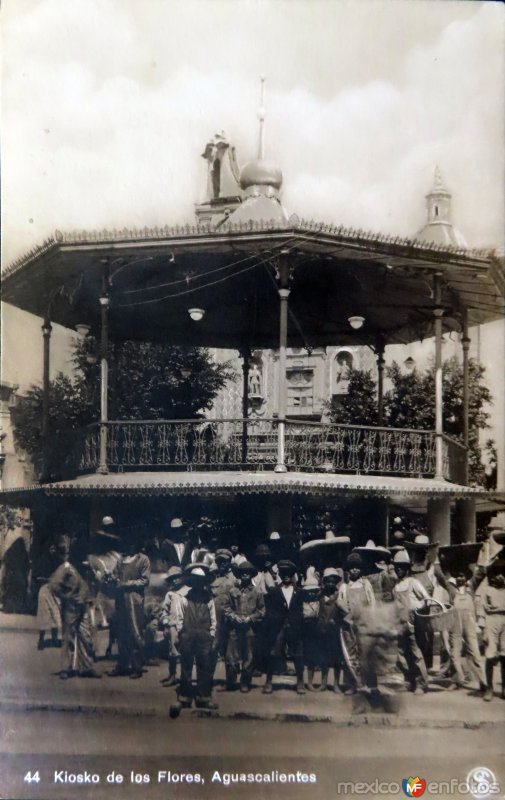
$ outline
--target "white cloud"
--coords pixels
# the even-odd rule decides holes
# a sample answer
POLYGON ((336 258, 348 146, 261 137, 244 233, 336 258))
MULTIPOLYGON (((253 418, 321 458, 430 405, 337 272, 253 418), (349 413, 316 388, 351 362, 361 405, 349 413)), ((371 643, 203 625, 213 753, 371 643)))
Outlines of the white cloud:
POLYGON ((91 0, 38 0, 18 3, 8 0, 5 14, 4 169, 4 255, 6 262, 56 228, 94 228, 165 224, 191 219, 193 203, 202 197, 205 170, 200 154, 208 136, 224 128, 236 145, 240 162, 255 156, 259 73, 268 74, 267 151, 283 168, 285 205, 299 215, 392 232, 412 233, 424 222, 424 193, 429 189, 434 165, 438 162, 454 197, 454 219, 472 244, 500 242, 503 214, 503 130, 501 109, 505 73, 503 60, 504 16, 499 3, 360 2, 225 0, 179 2, 91 0))

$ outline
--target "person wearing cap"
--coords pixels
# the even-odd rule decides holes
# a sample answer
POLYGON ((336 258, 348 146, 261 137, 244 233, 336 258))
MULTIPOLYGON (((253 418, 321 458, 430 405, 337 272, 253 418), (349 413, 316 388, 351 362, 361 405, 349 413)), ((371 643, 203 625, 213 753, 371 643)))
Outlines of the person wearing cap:
POLYGON ((397 612, 398 626, 398 648, 407 665, 409 685, 410 690, 417 694, 422 694, 427 691, 428 675, 423 655, 416 641, 414 621, 416 609, 421 608, 430 597, 427 591, 417 578, 410 574, 411 564, 409 553, 405 550, 398 550, 393 559, 393 564, 398 580, 393 590, 393 594, 397 612))
MULTIPOLYGON (((405 549, 409 552, 411 560, 411 575, 419 581, 431 599, 436 591, 440 587, 448 592, 448 586, 447 581, 439 565, 435 560, 438 546, 438 542, 431 542, 427 535, 413 528, 411 535, 414 539, 404 541, 405 549)), ((416 628, 415 633, 417 642, 421 650, 427 669, 431 668, 433 664, 433 646, 434 642, 432 629, 428 626, 420 624, 416 616, 415 621, 416 628)), ((449 663, 450 654, 444 650, 445 662, 449 663)))
POLYGON ((269 546, 265 544, 259 544, 253 555, 253 562, 257 569, 257 573, 252 583, 265 595, 281 583, 278 573, 274 569, 274 564, 272 554, 269 546))
POLYGON ((228 549, 222 548, 218 548, 215 554, 215 568, 211 571, 213 578, 210 588, 215 603, 217 627, 214 643, 213 659, 214 671, 219 657, 224 658, 226 653, 228 636, 228 627, 226 622, 224 610, 227 602, 229 592, 236 584, 237 580, 231 568, 232 554, 228 549))
POLYGON ((492 561, 486 569, 488 585, 482 595, 482 607, 484 612, 485 626, 484 630, 485 650, 485 670, 487 687, 483 699, 490 702, 493 698, 493 676, 494 666, 499 662, 501 669, 501 697, 505 700, 505 559, 500 558, 492 561))
POLYGON ((266 612, 265 621, 267 644, 267 666, 266 679, 263 692, 269 694, 273 692, 272 681, 275 668, 286 658, 288 652, 293 660, 297 680, 296 689, 298 694, 306 694, 303 679, 304 668, 303 659, 303 592, 294 585, 294 577, 297 571, 295 564, 288 560, 282 560, 277 563, 281 584, 269 591, 265 597, 266 612))
POLYGON ((91 617, 90 613, 92 600, 86 582, 75 567, 69 561, 69 552, 64 542, 60 542, 58 547, 62 560, 60 565, 50 577, 49 582, 50 589, 60 601, 61 606, 63 637, 60 678, 65 679, 77 675, 88 678, 98 678, 102 677, 94 670, 94 651, 93 646, 91 617))
POLYGON ((165 539, 161 542, 160 549, 161 557, 167 569, 173 566, 178 566, 184 569, 191 561, 191 554, 192 550, 186 526, 181 518, 177 517, 171 519, 170 524, 170 537, 165 539))
POLYGON ((353 552, 346 558, 346 568, 349 582, 341 583, 338 594, 337 603, 343 615, 342 634, 352 670, 352 684, 345 693, 354 694, 358 688, 364 688, 364 661, 361 630, 364 626, 369 624, 369 619, 373 613, 375 606, 375 598, 372 587, 368 579, 362 576, 363 561, 359 553, 353 552))
POLYGON ((478 628, 476 608, 474 594, 475 583, 469 567, 453 567, 453 575, 448 582, 449 598, 455 613, 455 625, 449 633, 449 643, 452 663, 454 667, 456 686, 461 687, 466 686, 461 660, 463 647, 464 646, 467 661, 470 665, 478 678, 480 691, 485 692, 487 688, 487 684, 478 641, 478 628))
POLYGON ((306 578, 301 590, 303 594, 302 614, 303 618, 302 632, 303 654, 304 665, 307 670, 307 687, 310 691, 314 691, 314 674, 316 667, 321 664, 321 638, 318 626, 318 622, 320 610, 320 602, 321 588, 319 582, 315 576, 310 576, 306 578))
POLYGON ((241 552, 239 545, 237 541, 233 540, 230 543, 228 548, 232 554, 232 568, 247 560, 247 558, 244 553, 241 552))
POLYGON ((364 567, 363 574, 369 581, 372 586, 376 600, 379 602, 393 602, 393 596, 392 591, 396 581, 394 570, 390 564, 391 558, 391 553, 389 549, 381 546, 377 546, 374 541, 369 539, 364 547, 358 547, 354 548, 354 552, 358 552, 363 559, 364 567))
POLYGON ((139 552, 139 547, 132 537, 123 544, 124 554, 118 569, 118 584, 116 594, 116 609, 118 652, 118 660, 116 668, 109 674, 114 677, 128 675, 133 679, 141 678, 143 674, 145 635, 144 592, 149 583, 150 571, 150 563, 148 557, 143 553, 139 552))
POLYGON ((256 627, 263 619, 265 615, 265 601, 263 593, 253 586, 252 579, 256 573, 256 568, 247 560, 237 566, 238 584, 231 588, 225 597, 224 613, 228 627, 228 639, 225 659, 226 675, 226 688, 231 691, 235 688, 237 677, 240 670, 240 690, 245 693, 250 692, 254 666, 254 648, 256 627))
MULTIPOLYGON (((258 545, 252 557, 252 561, 257 571, 252 580, 254 586, 264 597, 278 585, 280 581, 278 574, 273 572, 273 564, 271 552, 269 546, 263 543, 258 545)), ((265 618, 256 627, 254 662, 254 673, 257 677, 267 671, 269 658, 268 653, 269 644, 265 618)))
POLYGON ((167 644, 168 670, 168 675, 160 681, 165 686, 171 686, 175 684, 177 680, 177 666, 180 656, 176 646, 177 633, 174 625, 170 624, 171 616, 175 607, 182 597, 189 591, 189 587, 185 584, 183 570, 179 567, 174 566, 169 568, 165 581, 166 593, 163 601, 161 605, 161 615, 160 619, 165 640, 167 644))
POLYGON ((36 580, 40 585, 37 600, 37 612, 36 616, 39 633, 37 649, 42 650, 46 647, 61 647, 62 628, 61 609, 61 603, 59 599, 51 590, 49 583, 49 578, 61 562, 55 541, 37 562, 37 575, 36 580), (46 640, 45 632, 50 632, 51 636, 49 640, 46 640))
POLYGON ((91 541, 92 545, 92 552, 87 555, 87 562, 91 575, 90 586, 94 601, 92 611, 94 628, 109 629, 109 639, 105 655, 110 657, 116 636, 115 626, 116 594, 119 578, 119 565, 121 561, 121 555, 119 551, 122 543, 113 518, 109 516, 104 516, 91 541))
POLYGON ((204 563, 194 563, 187 566, 184 572, 186 582, 190 588, 186 595, 181 597, 177 604, 171 607, 169 624, 174 627, 177 635, 176 646, 180 653, 181 669, 181 678, 178 690, 179 701, 183 707, 191 707, 194 698, 197 708, 213 709, 217 707, 212 698, 213 668, 213 649, 217 626, 215 604, 208 586, 212 579, 209 573, 209 566, 204 563), (193 691, 192 674, 194 665, 196 665, 196 692, 193 691))
POLYGON ((321 678, 320 691, 325 691, 327 687, 329 669, 333 667, 335 692, 338 687, 339 674, 344 664, 340 639, 341 621, 341 612, 337 604, 338 596, 338 587, 343 579, 343 572, 340 568, 327 567, 323 570, 318 623, 318 629, 321 639, 320 645, 321 659, 321 678))

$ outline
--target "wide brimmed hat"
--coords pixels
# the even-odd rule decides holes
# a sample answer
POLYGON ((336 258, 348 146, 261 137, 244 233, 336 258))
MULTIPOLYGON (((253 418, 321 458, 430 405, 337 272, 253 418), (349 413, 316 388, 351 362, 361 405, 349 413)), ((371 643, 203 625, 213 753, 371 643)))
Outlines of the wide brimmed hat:
POLYGON ((290 572, 291 574, 295 574, 297 570, 296 565, 291 561, 287 559, 283 559, 278 562, 277 566, 279 573, 284 572, 290 572))
POLYGON ((216 562, 218 559, 223 560, 227 560, 231 561, 233 557, 233 556, 230 550, 223 548, 221 548, 216 551, 215 556, 214 555, 216 562))
POLYGON ((209 565, 203 562, 195 562, 187 566, 184 571, 184 578, 187 583, 200 582, 210 582, 214 576, 210 574, 210 570, 209 565))
POLYGON ((302 590, 307 592, 311 591, 320 590, 320 584, 314 576, 309 576, 305 582, 302 587, 302 590))
POLYGON ((315 539, 305 542, 300 548, 300 554, 309 552, 319 548, 327 548, 346 549, 350 544, 350 538, 347 536, 336 536, 332 530, 326 531, 324 539, 315 539))
POLYGON ((177 566, 173 566, 168 569, 168 571, 165 576, 165 583, 168 585, 178 578, 182 578, 183 574, 182 568, 177 566))
POLYGON ((172 518, 170 524, 170 528, 173 529, 178 529, 184 527, 184 524, 181 518, 172 518))
POLYGON ((235 571, 238 576, 242 575, 247 574, 251 575, 253 577, 257 575, 258 571, 254 565, 250 561, 245 560, 239 564, 235 567, 235 571))
POLYGON ((364 546, 358 546, 353 548, 353 552, 357 552, 368 561, 372 561, 375 563, 382 561, 390 562, 391 558, 391 553, 389 549, 385 547, 376 545, 370 538, 364 546))
POLYGON ((482 547, 482 543, 463 543, 451 545, 440 546, 439 551, 440 562, 442 566, 452 572, 457 569, 467 570, 470 565, 477 563, 479 553, 482 547))
POLYGON ((404 548, 400 548, 395 554, 393 558, 393 564, 397 564, 410 565, 411 561, 409 554, 404 548))
POLYGON ((280 540, 281 538, 280 534, 276 531, 272 531, 269 536, 269 540, 272 541, 280 540))
POLYGON ((493 561, 487 566, 486 571, 487 575, 493 575, 500 574, 505 576, 505 558, 498 558, 493 561))
POLYGON ((505 532, 502 527, 501 529, 493 529, 492 533, 491 533, 489 538, 497 544, 501 546, 505 545, 505 532))
POLYGON ((439 542, 431 542, 428 536, 425 534, 417 532, 413 541, 404 540, 404 547, 408 549, 417 550, 425 550, 434 548, 438 546, 439 542))
POLYGON ((323 570, 322 578, 324 579, 330 577, 337 577, 339 581, 343 580, 344 575, 343 574, 343 570, 339 568, 328 567, 323 570))

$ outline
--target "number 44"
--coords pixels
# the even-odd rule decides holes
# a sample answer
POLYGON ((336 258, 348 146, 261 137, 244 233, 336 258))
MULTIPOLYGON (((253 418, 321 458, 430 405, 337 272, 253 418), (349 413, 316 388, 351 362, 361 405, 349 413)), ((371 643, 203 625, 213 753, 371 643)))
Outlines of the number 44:
POLYGON ((34 782, 39 784, 40 780, 39 771, 37 771, 32 774, 32 772, 28 771, 24 777, 24 782, 30 783, 34 782))

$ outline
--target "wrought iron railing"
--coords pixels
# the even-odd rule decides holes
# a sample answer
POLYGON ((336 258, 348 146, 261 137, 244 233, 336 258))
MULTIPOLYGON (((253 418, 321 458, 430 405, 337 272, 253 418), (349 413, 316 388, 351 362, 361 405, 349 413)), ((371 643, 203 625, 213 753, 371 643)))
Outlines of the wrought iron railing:
MULTIPOLYGON (((248 419, 125 421, 107 422, 107 468, 113 471, 171 469, 187 470, 208 469, 273 469, 277 461, 277 419, 248 419)), ((285 427, 285 463, 290 470, 420 477, 434 477, 436 470, 436 437, 434 431, 426 431, 287 420, 285 427)), ((464 482, 466 450, 456 440, 443 436, 443 474, 446 480, 464 482)), ((78 472, 88 472, 98 469, 100 450, 100 424, 88 426, 85 432, 78 472)))
POLYGON ((427 477, 435 475, 435 436, 433 432, 402 429, 382 428, 324 423, 297 422, 291 421, 287 424, 286 447, 286 463, 304 470, 322 470, 330 472, 342 472, 370 474, 390 474, 402 476, 427 477))
MULTIPOLYGON (((107 462, 109 469, 122 470, 145 468, 150 469, 162 468, 191 469, 205 468, 209 469, 274 466, 276 461, 276 432, 274 419, 236 419, 200 420, 147 421, 117 421, 108 423, 107 462)), ((92 425, 87 428, 80 470, 85 471, 96 469, 99 463, 100 441, 100 425, 92 425)))

